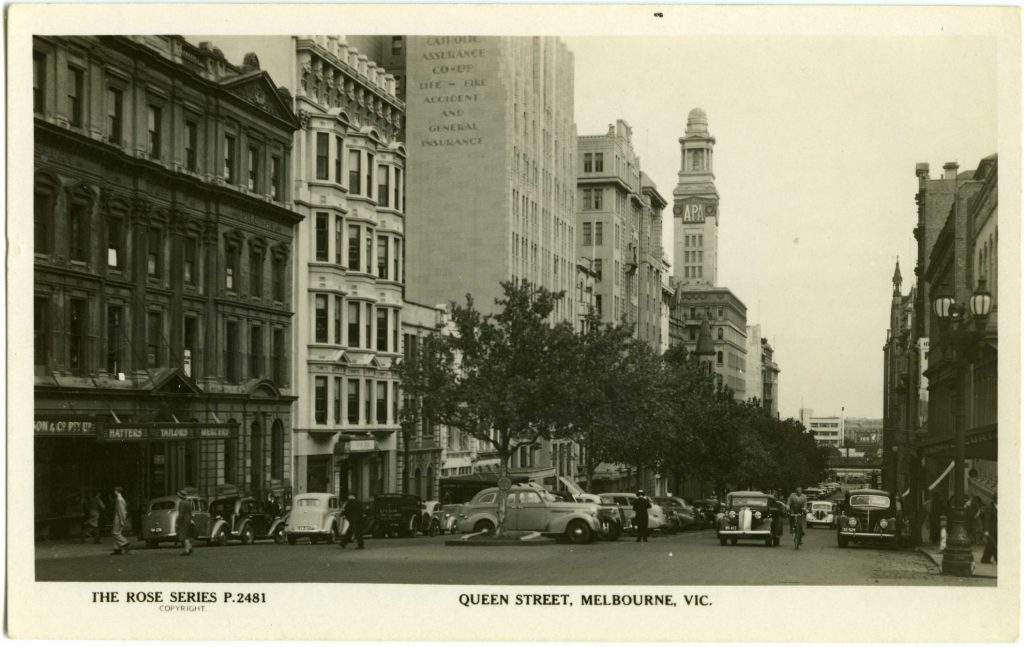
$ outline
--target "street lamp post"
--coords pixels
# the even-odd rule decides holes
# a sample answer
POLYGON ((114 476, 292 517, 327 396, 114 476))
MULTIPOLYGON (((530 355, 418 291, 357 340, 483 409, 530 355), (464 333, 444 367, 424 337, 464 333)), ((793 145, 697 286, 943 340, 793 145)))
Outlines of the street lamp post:
POLYGON ((952 352, 952 357, 954 372, 951 422, 954 430, 954 501, 946 550, 943 554, 942 572, 949 575, 972 576, 975 568, 964 506, 965 485, 963 477, 965 465, 965 450, 964 425, 960 423, 959 418, 963 396, 962 377, 975 345, 983 335, 992 302, 991 294, 985 286, 985 278, 980 278, 976 289, 970 298, 967 306, 956 302, 952 296, 943 294, 934 299, 934 311, 947 334, 944 341, 952 352), (967 319, 969 312, 976 328, 971 328, 967 319))

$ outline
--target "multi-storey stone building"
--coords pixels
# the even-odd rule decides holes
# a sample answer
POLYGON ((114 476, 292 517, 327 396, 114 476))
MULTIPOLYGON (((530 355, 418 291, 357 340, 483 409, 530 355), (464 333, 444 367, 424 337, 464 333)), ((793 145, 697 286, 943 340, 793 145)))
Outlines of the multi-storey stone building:
POLYGON ((298 306, 295 329, 297 400, 295 414, 294 464, 298 491, 332 492, 367 499, 380 492, 394 490, 403 467, 398 451, 399 391, 392 365, 401 355, 403 288, 405 276, 405 182, 406 154, 402 133, 405 106, 395 95, 394 78, 338 36, 301 36, 294 38, 295 104, 302 127, 294 144, 295 209, 305 216, 296 240, 298 266, 295 285, 298 306))
POLYGON ((36 511, 39 519, 81 518, 80 494, 121 484, 133 509, 147 498, 190 486, 209 496, 227 483, 258 496, 290 489, 291 381, 289 374, 293 300, 291 280, 294 230, 302 217, 290 209, 292 134, 298 126, 287 90, 276 88, 253 54, 237 67, 207 43, 194 46, 175 36, 37 37, 33 41, 33 90, 35 145, 34 226, 35 453, 36 511))
POLYGON ((618 120, 602 135, 581 136, 577 138, 578 200, 577 241, 580 255, 591 259, 597 278, 595 285, 595 309, 604 321, 626 323, 635 331, 635 335, 660 351, 663 346, 660 327, 662 278, 667 268, 661 245, 662 211, 667 203, 648 176, 642 173, 639 159, 633 147, 631 126, 623 120, 618 120))
POLYGON ((736 400, 745 401, 748 396, 746 384, 747 344, 746 306, 727 288, 718 288, 707 286, 692 286, 687 289, 677 284, 671 319, 670 345, 685 345, 689 352, 695 352, 702 323, 706 320, 711 328, 714 353, 713 369, 717 387, 730 387, 736 400))
POLYGON ((780 371, 778 365, 774 360, 774 351, 766 337, 761 336, 761 324, 747 325, 747 369, 745 374, 746 388, 746 395, 748 399, 758 398, 763 408, 773 416, 778 418, 778 375, 780 371))

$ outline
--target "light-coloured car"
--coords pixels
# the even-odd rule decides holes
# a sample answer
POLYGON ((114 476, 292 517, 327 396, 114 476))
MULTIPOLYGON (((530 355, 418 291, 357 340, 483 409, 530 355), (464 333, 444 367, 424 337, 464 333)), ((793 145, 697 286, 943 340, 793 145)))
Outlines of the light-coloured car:
MULTIPOLYGON (((599 530, 598 505, 591 503, 580 503, 561 500, 545 490, 530 486, 516 485, 508 493, 505 529, 510 530, 536 531, 546 535, 563 536, 575 543, 589 543, 599 530)), ((487 488, 478 493, 470 502, 462 505, 457 525, 460 532, 468 533, 493 532, 497 526, 498 488, 487 488)))
MULTIPOLYGON (((148 502, 147 511, 142 520, 141 529, 141 536, 148 548, 153 548, 163 542, 179 542, 175 527, 177 516, 178 496, 156 497, 148 502)), ((205 500, 197 496, 186 497, 192 506, 192 530, 191 535, 193 539, 209 537, 211 523, 205 500)))
MULTIPOLYGON (((627 524, 625 530, 629 532, 635 532, 634 521, 635 513, 632 507, 633 502, 637 497, 635 493, 613 492, 599 494, 601 502, 606 505, 618 505, 623 513, 627 524)), ((664 528, 667 522, 665 512, 662 506, 653 502, 648 511, 648 529, 652 531, 664 528)))
POLYGON ((820 526, 831 528, 835 528, 835 504, 830 501, 811 501, 807 503, 806 523, 807 527, 820 526))
POLYGON ((342 522, 339 518, 341 511, 338 497, 334 494, 324 493, 304 493, 294 498, 292 506, 285 529, 285 535, 289 544, 294 545, 299 538, 309 538, 311 543, 317 543, 322 540, 332 544, 343 531, 342 522))

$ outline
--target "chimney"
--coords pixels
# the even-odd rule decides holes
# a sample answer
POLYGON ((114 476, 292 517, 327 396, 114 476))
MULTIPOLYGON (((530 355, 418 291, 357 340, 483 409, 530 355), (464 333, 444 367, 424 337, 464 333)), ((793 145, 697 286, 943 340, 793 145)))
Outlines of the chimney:
POLYGON ((915 166, 915 172, 916 176, 920 179, 929 179, 929 174, 930 168, 928 163, 917 163, 915 166))
POLYGON ((943 179, 948 180, 955 180, 957 175, 958 165, 956 162, 948 162, 943 165, 944 173, 943 179))

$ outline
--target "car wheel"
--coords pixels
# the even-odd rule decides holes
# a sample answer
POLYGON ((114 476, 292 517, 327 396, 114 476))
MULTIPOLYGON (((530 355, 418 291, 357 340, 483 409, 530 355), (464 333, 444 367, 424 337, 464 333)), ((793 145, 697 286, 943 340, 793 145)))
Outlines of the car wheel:
POLYGON ((727 544, 727 538, 723 537, 720 537, 719 539, 721 547, 722 546, 726 546, 727 544))
POLYGON ((287 537, 287 541, 289 545, 295 545, 297 540, 297 539, 294 535, 288 534, 287 537))
POLYGON ((848 538, 840 536, 839 538, 838 536, 838 546, 841 548, 845 548, 848 546, 848 542, 849 542, 848 538))
POLYGON ((441 531, 439 522, 436 520, 432 520, 429 526, 428 532, 429 536, 434 537, 440 534, 441 531))
POLYGON ((157 547, 158 546, 158 542, 151 540, 146 540, 145 544, 146 548, 152 549, 157 547))
POLYGON ((242 531, 240 535, 241 543, 244 545, 251 545, 254 541, 254 533, 251 526, 246 526, 242 531))
POLYGON ((275 532, 273 536, 274 542, 277 544, 283 544, 285 540, 285 531, 283 526, 278 528, 275 532))
POLYGON ((571 542, 577 544, 583 544, 592 542, 592 529, 583 521, 578 519, 571 522, 567 527, 566 534, 571 542))
POLYGON ((376 539, 380 539, 384 537, 385 533, 384 529, 379 527, 375 525, 372 530, 372 537, 376 539))
POLYGON ((731 538, 730 540, 730 544, 734 546, 737 545, 738 541, 738 538, 731 538))
POLYGON ((336 543, 337 537, 337 533, 336 529, 334 525, 332 525, 327 536, 326 541, 327 544, 332 544, 336 543))
POLYGON ((765 546, 768 547, 772 547, 774 544, 774 539, 772 535, 769 535, 765 540, 765 546))
POLYGON ((777 547, 778 546, 780 545, 781 541, 781 536, 773 536, 773 546, 777 547))
POLYGON ((490 521, 485 519, 477 522, 474 526, 474 533, 484 533, 493 535, 495 531, 495 525, 490 521))

